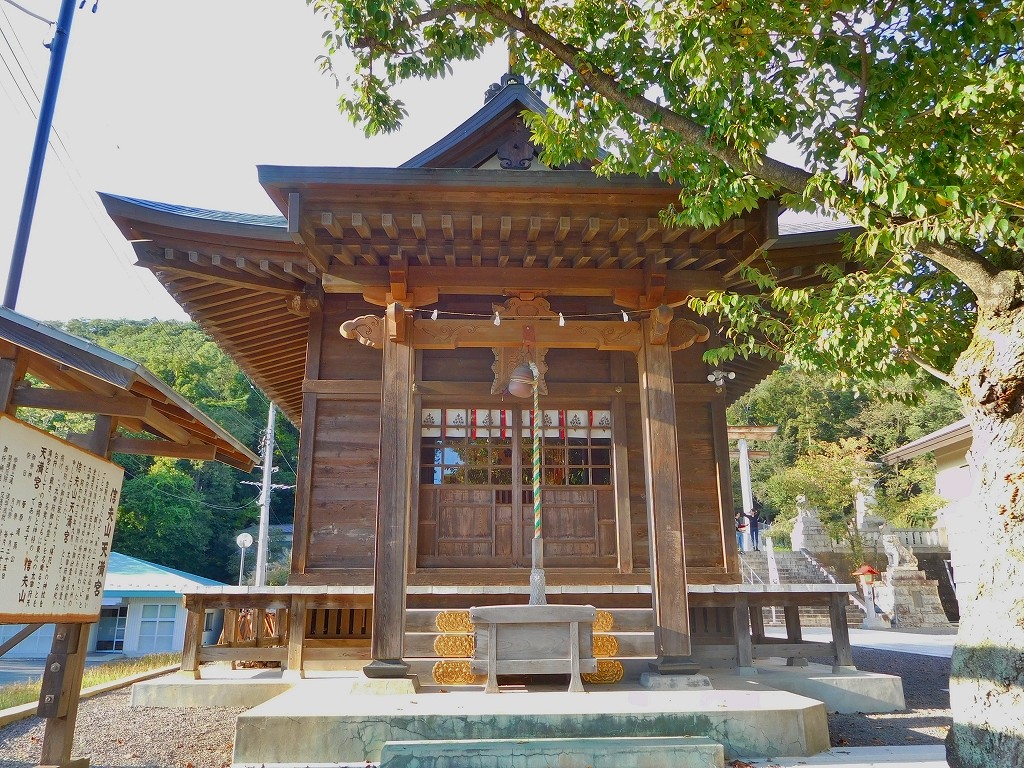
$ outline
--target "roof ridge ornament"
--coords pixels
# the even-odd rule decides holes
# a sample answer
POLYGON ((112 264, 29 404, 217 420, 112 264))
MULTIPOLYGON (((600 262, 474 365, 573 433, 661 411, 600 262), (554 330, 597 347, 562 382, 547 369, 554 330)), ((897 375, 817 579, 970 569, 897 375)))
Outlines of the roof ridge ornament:
MULTIPOLYGON (((511 71, 502 75, 499 81, 489 85, 485 92, 484 99, 484 105, 489 102, 508 86, 521 85, 530 88, 524 77, 517 73, 511 71)), ((539 95, 536 90, 532 89, 539 97, 539 95)))

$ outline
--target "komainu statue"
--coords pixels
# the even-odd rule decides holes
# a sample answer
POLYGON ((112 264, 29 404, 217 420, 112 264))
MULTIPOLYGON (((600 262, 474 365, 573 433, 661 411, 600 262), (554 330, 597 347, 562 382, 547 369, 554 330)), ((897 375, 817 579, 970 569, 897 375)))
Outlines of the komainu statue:
POLYGON ((897 568, 918 568, 918 560, 911 549, 904 545, 897 535, 887 534, 882 536, 882 540, 883 548, 888 560, 887 569, 890 570, 897 568))

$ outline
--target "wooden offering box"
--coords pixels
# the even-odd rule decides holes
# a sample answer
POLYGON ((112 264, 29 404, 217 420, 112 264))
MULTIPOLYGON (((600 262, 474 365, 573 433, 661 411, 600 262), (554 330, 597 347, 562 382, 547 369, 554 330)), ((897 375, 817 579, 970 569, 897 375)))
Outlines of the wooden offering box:
POLYGON ((592 606, 557 605, 477 607, 471 608, 469 617, 476 627, 475 652, 472 667, 474 673, 487 675, 486 693, 498 692, 497 674, 571 674, 569 692, 584 692, 580 672, 596 672, 592 646, 592 627, 597 610, 592 606))

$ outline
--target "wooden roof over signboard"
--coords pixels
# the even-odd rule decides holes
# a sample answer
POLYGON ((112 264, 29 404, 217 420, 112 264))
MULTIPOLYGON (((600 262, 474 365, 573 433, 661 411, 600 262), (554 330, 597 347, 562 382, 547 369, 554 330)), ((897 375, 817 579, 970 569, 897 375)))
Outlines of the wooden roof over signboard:
MULTIPOLYGON (((777 207, 773 201, 713 228, 687 230, 664 225, 659 214, 678 199, 679 189, 653 177, 599 177, 580 167, 552 170, 540 164, 537 148, 524 143, 519 112, 546 108, 538 96, 519 80, 503 79, 501 87, 480 110, 441 140, 397 168, 260 166, 259 180, 283 216, 254 216, 178 206, 105 194, 100 196, 109 214, 135 248, 139 265, 150 269, 189 314, 221 345, 296 424, 300 421, 309 300, 318 301, 320 291, 359 294, 378 306, 397 296, 407 306, 426 305, 437 295, 536 292, 548 298, 556 310, 559 296, 603 296, 628 309, 645 310, 664 300, 715 289, 755 291, 740 270, 770 253, 772 271, 793 287, 819 281, 813 266, 843 260, 837 230, 779 236, 777 207)), ((751 387, 776 366, 766 360, 737 360, 728 365, 738 376, 729 389, 730 400, 751 387)))
POLYGON ((27 381, 16 383, 11 400, 11 407, 30 407, 113 415, 120 426, 143 437, 116 436, 111 442, 112 452, 214 460, 248 471, 258 462, 258 457, 220 426, 143 366, 111 351, 5 308, 0 308, 0 355, 15 362, 16 379, 29 374, 46 386, 30 386, 27 381))

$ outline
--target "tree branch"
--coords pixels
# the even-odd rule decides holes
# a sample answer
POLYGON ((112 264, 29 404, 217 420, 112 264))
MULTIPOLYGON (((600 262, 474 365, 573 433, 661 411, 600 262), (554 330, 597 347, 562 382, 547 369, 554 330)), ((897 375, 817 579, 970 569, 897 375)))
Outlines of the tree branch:
POLYGON ((942 245, 932 242, 920 242, 914 249, 958 277, 966 286, 972 290, 982 303, 992 291, 993 280, 999 273, 992 264, 967 247, 948 242, 942 245))
POLYGON ((951 387, 955 386, 953 381, 949 375, 931 365, 912 350, 907 349, 906 352, 909 359, 921 368, 933 376, 951 387))
MULTIPOLYGON (((644 97, 626 92, 617 78, 603 71, 591 67, 580 50, 558 39, 530 18, 525 6, 509 9, 498 3, 484 0, 480 2, 457 2, 436 6, 406 21, 410 26, 415 27, 455 14, 473 15, 484 14, 537 44, 573 70, 583 83, 608 100, 639 116, 673 131, 686 143, 702 150, 734 169, 749 173, 786 191, 798 194, 806 192, 813 175, 802 168, 778 161, 763 154, 754 155, 753 160, 744 159, 734 148, 713 143, 705 126, 644 97)), ((917 251, 960 278, 978 297, 980 301, 997 301, 1004 292, 996 284, 997 269, 968 247, 952 243, 921 242, 916 246, 917 251)), ((863 89, 858 100, 858 113, 863 108, 863 89)), ((865 62, 866 49, 862 46, 862 68, 865 62)), ((890 222, 898 223, 890 216, 890 222)))
POLYGON ((582 82, 607 99, 652 122, 656 122, 681 136, 688 144, 701 149, 735 169, 748 172, 789 192, 800 193, 805 191, 812 177, 807 170, 778 161, 762 154, 758 155, 754 163, 747 162, 734 149, 716 145, 710 141, 706 127, 644 97, 625 93, 617 79, 603 71, 593 69, 585 60, 578 49, 557 39, 533 21, 489 2, 483 2, 476 8, 517 31, 551 53, 575 72, 582 82))

